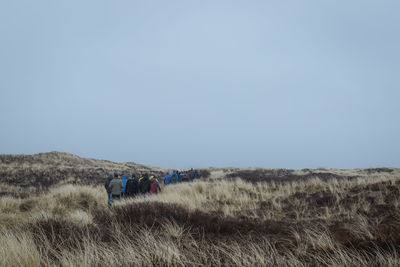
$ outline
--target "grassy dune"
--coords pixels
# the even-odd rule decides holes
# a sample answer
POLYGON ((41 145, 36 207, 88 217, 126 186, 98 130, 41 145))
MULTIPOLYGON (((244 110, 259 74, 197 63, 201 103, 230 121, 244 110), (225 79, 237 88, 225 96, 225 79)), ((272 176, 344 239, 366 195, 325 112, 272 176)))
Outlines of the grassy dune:
POLYGON ((22 187, 48 188, 50 186, 62 183, 76 184, 74 183, 94 185, 93 184, 101 184, 111 169, 120 173, 126 173, 130 174, 133 172, 140 173, 151 172, 157 174, 162 174, 164 169, 156 167, 152 167, 132 162, 123 162, 119 163, 103 160, 84 158, 69 153, 53 151, 48 153, 41 153, 33 155, 16 155, 8 154, 0 155, 0 182, 15 185, 22 187))
POLYGON ((157 266, 313 266, 317 265, 380 266, 400 266, 400 171, 396 169, 344 170, 304 170, 222 169, 212 168, 210 178, 193 182, 167 186, 158 195, 124 200, 115 203, 112 208, 107 208, 104 188, 97 183, 89 184, 73 184, 63 181, 58 184, 40 188, 12 185, 3 181, 0 188, 4 193, 0 199, 0 266, 124 266, 128 265, 157 266))

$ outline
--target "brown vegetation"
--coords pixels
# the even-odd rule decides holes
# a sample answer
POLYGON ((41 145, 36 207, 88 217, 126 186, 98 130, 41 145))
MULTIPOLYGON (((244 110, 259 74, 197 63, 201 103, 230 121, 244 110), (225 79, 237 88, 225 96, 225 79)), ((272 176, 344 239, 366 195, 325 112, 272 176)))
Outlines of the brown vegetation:
POLYGON ((125 173, 130 174, 134 172, 141 174, 148 172, 160 175, 164 173, 163 168, 151 167, 131 162, 119 163, 103 160, 83 158, 67 153, 53 151, 55 152, 41 153, 33 155, 0 155, 0 182, 23 187, 29 187, 29 186, 46 188, 60 183, 79 184, 98 184, 103 183, 104 178, 110 170, 120 173, 125 173))
POLYGON ((102 185, 73 185, 64 183, 39 190, 34 187, 20 187, 3 183, 0 188, 8 193, 0 197, 0 266, 74 266, 78 265, 97 266, 131 265, 158 266, 316 266, 334 265, 365 266, 399 266, 400 259, 400 171, 396 169, 330 170, 323 169, 308 170, 219 169, 213 168, 208 179, 164 187, 161 193, 146 198, 140 197, 117 202, 109 209, 106 204, 106 195, 102 185))

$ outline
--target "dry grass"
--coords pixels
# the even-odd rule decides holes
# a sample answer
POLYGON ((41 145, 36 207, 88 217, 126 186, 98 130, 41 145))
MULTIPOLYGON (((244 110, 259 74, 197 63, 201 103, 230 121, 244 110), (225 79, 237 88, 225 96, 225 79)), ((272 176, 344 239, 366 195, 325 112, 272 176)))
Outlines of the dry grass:
POLYGON ((326 181, 316 178, 305 181, 282 183, 265 182, 249 183, 239 179, 232 181, 215 180, 199 181, 165 187, 161 194, 145 198, 139 197, 118 202, 110 210, 106 205, 106 196, 102 187, 63 185, 52 188, 41 196, 26 198, 2 197, 0 205, 1 214, 0 261, 1 266, 40 266, 61 265, 65 266, 88 265, 104 266, 115 265, 171 265, 175 266, 200 265, 291 265, 295 266, 314 265, 375 265, 398 266, 400 259, 398 255, 400 238, 399 186, 400 176, 381 175, 375 177, 346 180, 333 179, 326 181))
POLYGON ((345 170, 307 170, 219 169, 213 168, 209 179, 164 187, 160 194, 147 197, 140 197, 116 202, 111 209, 107 205, 106 195, 102 185, 67 184, 63 179, 60 184, 42 188, 13 186, 4 183, 0 185, 3 194, 0 198, 0 266, 166 266, 337 266, 400 266, 400 171, 395 169, 345 170))
MULTIPOLYGON (((111 161, 82 158, 72 154, 53 151, 55 152, 41 153, 33 155, 0 155, 0 182, 27 187, 33 186, 36 188, 40 188, 44 189, 50 186, 62 183, 67 184, 97 184, 101 183, 110 170, 120 173, 124 173, 131 174, 132 172, 141 173, 151 172, 158 174, 164 173, 164 169, 156 167, 151 167, 131 162, 116 163, 111 161)), ((0 195, 7 193, 0 191, 0 195)))

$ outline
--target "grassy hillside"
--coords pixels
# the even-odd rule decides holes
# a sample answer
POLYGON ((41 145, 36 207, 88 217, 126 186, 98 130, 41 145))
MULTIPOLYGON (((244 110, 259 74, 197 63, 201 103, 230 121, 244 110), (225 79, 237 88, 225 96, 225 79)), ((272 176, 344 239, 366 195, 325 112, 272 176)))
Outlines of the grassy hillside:
POLYGON ((82 158, 72 154, 53 151, 55 152, 41 153, 33 155, 0 155, 0 183, 4 183, 21 186, 46 187, 61 183, 77 183, 94 184, 102 183, 108 173, 112 170, 116 172, 131 174, 132 172, 141 173, 149 172, 159 174, 165 173, 162 168, 155 167, 151 167, 131 162, 118 163, 104 160, 82 158))
MULTIPOLYGON (((161 194, 120 201, 108 209, 104 188, 98 184, 99 178, 80 184, 80 178, 74 178, 77 185, 69 184, 62 179, 57 185, 41 188, 21 186, 17 184, 5 183, 14 180, 2 180, 3 190, 9 192, 0 198, 0 266, 127 266, 298 266, 324 266, 328 265, 369 266, 400 266, 400 170, 387 168, 351 170, 298 170, 210 168, 210 177, 190 183, 163 186, 161 194)), ((71 168, 77 165, 92 170, 103 162, 72 157, 80 162, 59 164, 71 168)), ((19 158, 20 168, 32 168, 33 163, 28 164, 19 158)), ((104 168, 105 175, 110 167, 125 166, 117 163, 104 162, 111 165, 104 168)), ((2 167, 15 164, 15 160, 6 162, 2 159, 2 167)), ((40 165, 58 169, 44 160, 40 165)))

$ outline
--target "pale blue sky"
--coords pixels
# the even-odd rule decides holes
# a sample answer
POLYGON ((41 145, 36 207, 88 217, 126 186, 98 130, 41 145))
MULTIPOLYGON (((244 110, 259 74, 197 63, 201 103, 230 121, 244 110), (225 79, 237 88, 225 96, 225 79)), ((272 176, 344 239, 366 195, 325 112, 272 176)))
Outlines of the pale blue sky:
POLYGON ((55 150, 70 152, 81 156, 120 161, 130 161, 166 167, 249 166, 295 168, 331 167, 346 168, 381 166, 400 167, 400 15, 400 1, 374 1, 366 0, 344 1, 323 0, 227 1, 83 1, 0 1, 0 153, 34 153, 55 150))

